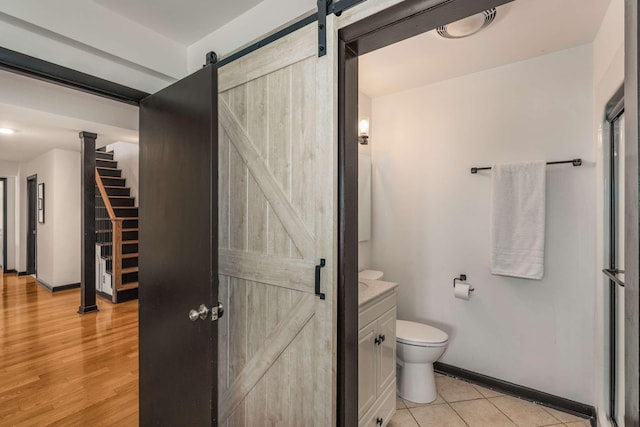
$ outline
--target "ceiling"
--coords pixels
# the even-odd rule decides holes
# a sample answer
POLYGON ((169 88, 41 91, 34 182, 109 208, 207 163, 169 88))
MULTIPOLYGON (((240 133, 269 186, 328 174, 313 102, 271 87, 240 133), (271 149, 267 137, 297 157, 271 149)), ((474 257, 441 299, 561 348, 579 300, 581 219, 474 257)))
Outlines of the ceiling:
POLYGON ((137 142, 138 138, 138 132, 87 121, 14 106, 6 104, 0 104, 0 126, 16 130, 16 134, 10 135, 0 134, 0 160, 9 161, 27 161, 55 148, 76 151, 80 151, 79 131, 83 129, 90 129, 94 132, 99 134, 98 145, 101 146, 118 141, 137 142))
POLYGON ((260 0, 134 0, 92 0, 96 3, 128 19, 184 45, 190 45, 232 20, 263 1, 260 0))
POLYGON ((15 129, 16 133, 12 135, 0 134, 0 160, 9 161, 27 161, 56 148, 80 151, 80 141, 78 135, 81 130, 98 133, 97 145, 100 146, 117 141, 138 142, 138 108, 136 107, 5 71, 0 71, 0 127, 15 129))
POLYGON ((361 91, 372 97, 380 96, 422 86, 569 48, 592 42, 611 0, 517 0, 498 8, 495 23, 480 32, 467 38, 454 40, 443 38, 431 31, 359 57, 359 86, 361 91))

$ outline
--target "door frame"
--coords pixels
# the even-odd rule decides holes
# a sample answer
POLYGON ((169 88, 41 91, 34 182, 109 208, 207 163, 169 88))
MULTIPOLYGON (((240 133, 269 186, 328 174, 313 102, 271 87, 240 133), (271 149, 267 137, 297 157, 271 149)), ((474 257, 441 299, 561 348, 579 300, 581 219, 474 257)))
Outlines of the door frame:
POLYGON ((7 251, 7 194, 7 179, 8 178, 4 177, 0 178, 0 182, 2 182, 3 186, 2 198, 3 202, 3 207, 2 211, 3 219, 3 255, 2 274, 6 273, 7 269, 7 262, 8 258, 7 251))
POLYGON ((640 97, 638 93, 639 86, 640 56, 638 50, 640 46, 638 24, 640 10, 636 0, 625 0, 625 68, 624 89, 625 111, 625 276, 625 423, 626 427, 640 427, 640 236, 639 211, 638 207, 639 197, 639 155, 640 121, 638 117, 640 97))
POLYGON ((37 276, 37 240, 38 227, 37 216, 37 174, 35 174, 27 177, 27 228, 26 267, 26 275, 33 274, 37 276), (33 273, 29 270, 31 251, 29 251, 29 242, 30 236, 33 236, 33 273), (29 226, 32 215, 35 225, 35 234, 30 234, 29 226), (33 195, 30 191, 29 186, 31 181, 35 183, 33 195), (33 198, 35 210, 29 209, 31 196, 33 198))
POLYGON ((406 0, 338 30, 338 258, 338 368, 337 372, 338 400, 337 405, 338 425, 344 426, 357 425, 358 415, 358 289, 353 283, 357 283, 358 267, 358 134, 357 130, 358 116, 358 56, 362 55, 436 28, 441 25, 508 3, 513 0, 406 0))

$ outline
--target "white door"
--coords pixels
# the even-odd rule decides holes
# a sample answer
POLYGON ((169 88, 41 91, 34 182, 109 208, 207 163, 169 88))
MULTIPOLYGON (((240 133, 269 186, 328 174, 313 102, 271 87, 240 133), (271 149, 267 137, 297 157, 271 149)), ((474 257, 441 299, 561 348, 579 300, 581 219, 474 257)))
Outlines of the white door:
MULTIPOLYGON (((336 348, 335 279, 336 193, 335 56, 332 52, 317 58, 317 24, 312 24, 219 69, 219 243, 220 299, 227 309, 219 325, 219 419, 222 426, 330 426, 335 424, 336 348), (315 267, 323 257, 327 264, 321 271, 323 300, 315 294, 315 267)), ((334 34, 329 30, 329 47, 334 34)))

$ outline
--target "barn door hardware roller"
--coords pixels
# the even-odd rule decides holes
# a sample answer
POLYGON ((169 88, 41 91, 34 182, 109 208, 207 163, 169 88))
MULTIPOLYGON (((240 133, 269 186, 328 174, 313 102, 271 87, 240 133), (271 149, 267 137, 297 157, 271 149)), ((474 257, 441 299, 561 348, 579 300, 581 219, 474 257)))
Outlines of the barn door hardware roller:
POLYGON ((327 46, 326 45, 326 24, 329 7, 331 0, 317 0, 318 14, 317 21, 318 19, 318 58, 326 55, 327 46))
POLYGON ((326 299, 325 298, 325 294, 320 292, 321 274, 321 269, 326 265, 326 261, 323 257, 323 259, 320 259, 320 264, 316 265, 315 268, 315 294, 322 300, 326 299))
POLYGON ((216 64, 218 60, 218 57, 216 53, 217 52, 211 51, 206 54, 206 62, 205 66, 213 64, 216 64))

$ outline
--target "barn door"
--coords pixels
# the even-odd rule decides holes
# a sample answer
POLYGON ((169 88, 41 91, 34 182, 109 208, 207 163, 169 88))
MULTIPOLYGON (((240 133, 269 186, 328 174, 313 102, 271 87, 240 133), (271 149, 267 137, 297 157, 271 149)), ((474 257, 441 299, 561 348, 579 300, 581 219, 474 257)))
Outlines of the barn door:
POLYGON ((310 25, 219 69, 219 246, 220 298, 229 313, 219 322, 219 418, 222 426, 329 426, 335 423, 335 341, 336 333, 334 275, 335 198, 336 184, 334 53, 318 58, 317 25, 310 25), (324 296, 316 294, 315 275, 322 258, 327 265, 320 269, 319 290, 324 296))
POLYGON ((140 426, 186 426, 201 427, 217 425, 217 338, 218 334, 217 239, 217 129, 217 71, 215 65, 208 65, 195 73, 144 99, 140 106, 139 302, 140 426))

